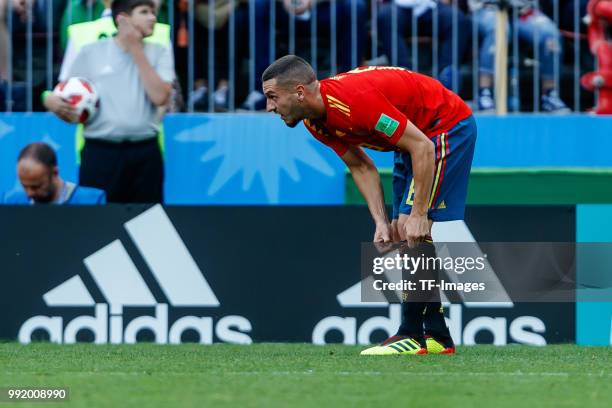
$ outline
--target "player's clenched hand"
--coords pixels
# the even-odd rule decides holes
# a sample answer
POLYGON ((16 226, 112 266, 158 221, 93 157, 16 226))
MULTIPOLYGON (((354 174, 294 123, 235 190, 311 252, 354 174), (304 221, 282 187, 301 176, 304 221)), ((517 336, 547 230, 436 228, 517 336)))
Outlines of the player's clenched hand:
POLYGON ((66 122, 70 123, 74 123, 78 122, 78 116, 75 108, 56 94, 51 93, 44 99, 44 104, 47 109, 52 112, 61 119, 66 122))
POLYGON ((392 235, 391 226, 388 222, 380 222, 376 224, 376 228, 373 240, 373 242, 391 242, 392 235))
POLYGON ((410 215, 401 219, 399 227, 403 232, 403 237, 408 243, 409 247, 413 247, 422 242, 430 236, 430 225, 427 215, 410 214, 410 215))
POLYGON ((392 240, 394 243, 398 243, 402 240, 398 227, 398 219, 393 219, 391 223, 392 236, 392 240))

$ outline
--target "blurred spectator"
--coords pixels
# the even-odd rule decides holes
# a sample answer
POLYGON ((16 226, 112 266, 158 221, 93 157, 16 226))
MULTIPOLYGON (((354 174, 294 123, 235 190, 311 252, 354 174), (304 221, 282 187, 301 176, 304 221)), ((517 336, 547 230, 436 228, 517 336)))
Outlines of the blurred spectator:
POLYGON ((105 9, 110 8, 110 0, 103 1, 101 0, 69 0, 65 10, 63 13, 60 26, 60 42, 62 50, 65 50, 68 42, 68 28, 70 25, 85 22, 92 21, 101 17, 105 9))
MULTIPOLYGON (((368 8, 365 0, 337 0, 335 3, 337 49, 338 57, 338 72, 345 72, 357 67, 363 62, 363 50, 365 46, 366 27, 368 8), (353 46, 352 14, 355 10, 356 37, 354 38, 356 56, 352 51, 353 46)), ((295 34, 298 40, 303 38, 310 48, 311 19, 313 18, 313 7, 316 7, 317 29, 318 38, 316 46, 328 45, 327 38, 331 41, 332 19, 332 3, 328 0, 283 0, 282 4, 276 4, 276 22, 277 38, 287 38, 289 34, 289 22, 293 14, 295 23, 295 34)), ((255 0, 257 29, 256 30, 256 43, 257 57, 255 74, 256 82, 255 90, 248 96, 242 108, 252 110, 264 110, 266 101, 261 91, 261 76, 269 63, 270 13, 271 4, 269 0, 255 0)), ((305 54, 307 48, 302 48, 305 54)))
MULTIPOLYGON (((100 105, 98 112, 84 127, 85 145, 81 153, 80 182, 84 185, 100 188, 106 190, 109 202, 132 203, 163 202, 163 160, 157 138, 160 124, 159 107, 165 107, 171 96, 171 83, 175 78, 172 54, 169 47, 144 40, 153 35, 156 26, 155 3, 150 0, 113 0, 112 5, 112 20, 117 26, 118 32, 116 36, 95 41, 84 46, 79 52, 67 72, 66 77, 80 76, 91 80, 99 93, 100 105)), ((48 92, 44 95, 45 106, 63 120, 75 123, 76 116, 73 108, 55 94, 48 92)))
MULTIPOLYGON (((62 63, 59 78, 61 81, 68 79, 68 73, 78 53, 82 47, 97 40, 111 37, 117 33, 117 28, 113 22, 111 5, 113 0, 102 0, 103 9, 100 15, 96 20, 73 24, 66 27, 67 39, 67 46, 62 63)), ((157 43, 166 47, 171 51, 170 26, 166 24, 157 22, 152 35, 144 40, 157 43)), ((159 10, 160 0, 154 0, 155 10, 159 10)))
POLYGON ((0 81, 8 79, 8 56, 7 54, 9 46, 9 40, 6 22, 6 15, 8 11, 7 1, 13 1, 11 0, 0 0, 0 81))
MULTIPOLYGON (((103 16, 106 10, 110 9, 111 0, 69 0, 65 10, 62 16, 60 28, 60 43, 63 51, 65 50, 68 42, 68 27, 71 25, 95 20, 103 16)), ((158 22, 167 23, 167 10, 163 6, 164 0, 155 0, 157 11, 158 22)))
MULTIPOLYGON (((68 33, 68 43, 61 68, 59 77, 60 81, 67 80, 73 63, 78 53, 83 46, 101 39, 111 37, 116 34, 117 30, 112 18, 111 0, 103 0, 102 2, 105 9, 101 12, 101 17, 96 20, 79 23, 68 26, 66 30, 68 33)), ((171 47, 170 26, 166 24, 157 22, 155 26, 153 33, 150 37, 145 38, 145 41, 156 43, 165 47, 171 52, 171 47)), ((173 88, 172 98, 167 106, 158 108, 158 114, 160 122, 166 111, 177 112, 182 104, 180 97, 180 92, 175 92, 173 88)), ((84 146, 83 131, 82 124, 77 129, 77 150, 80 154, 84 146)), ((160 123, 159 135, 160 139, 160 145, 163 145, 163 128, 160 123)), ((156 10, 158 10, 160 2, 155 0, 156 10)), ((172 84, 178 86, 178 81, 172 84)))
POLYGON ((539 6, 541 10, 553 20, 555 16, 554 4, 558 2, 557 22, 563 38, 562 45, 564 52, 566 62, 570 62, 575 58, 574 41, 581 41, 580 51, 578 56, 580 67, 582 73, 595 69, 595 59, 589 48, 587 41, 587 25, 584 20, 587 14, 587 8, 588 0, 539 0, 539 6))
MULTIPOLYGON (((198 0, 195 5, 194 50, 195 68, 196 76, 193 89, 189 97, 196 111, 208 111, 209 91, 213 91, 214 111, 226 111, 229 107, 229 47, 229 33, 230 19, 233 13, 235 31, 236 51, 235 60, 238 64, 233 67, 236 71, 240 69, 239 62, 246 57, 247 47, 241 47, 240 41, 248 37, 249 17, 248 0, 236 0, 232 3, 228 0, 215 0, 214 10, 210 10, 209 0, 198 0), (214 59, 210 67, 208 59, 208 46, 209 36, 212 31, 214 38, 214 59), (214 84, 208 84, 208 75, 211 67, 214 71, 214 84)), ((177 66, 181 67, 180 78, 187 78, 187 57, 186 52, 177 53, 177 66)))
MULTIPOLYGON (((48 70, 55 72, 58 53, 53 54, 52 66, 47 65, 47 41, 48 29, 52 29, 54 46, 57 46, 54 27, 58 27, 61 15, 67 0, 0 0, 0 95, 4 103, 7 85, 8 64, 12 62, 13 110, 24 110, 26 105, 25 96, 25 87, 30 86, 35 89, 33 95, 43 89, 48 70), (32 60, 28 60, 27 56, 28 46, 28 20, 31 20, 32 60), (12 41, 13 61, 8 61, 7 51, 10 40, 12 41), (28 68, 32 70, 32 84, 23 84, 27 79, 28 68), (7 22, 10 17, 12 24, 12 33, 8 32, 7 22), (52 21, 47 19, 49 8, 53 16, 52 21), (12 15, 8 16, 9 2, 12 15)), ((37 97, 32 99, 34 111, 42 108, 37 97)))
POLYGON ((599 114, 612 114, 612 43, 610 40, 610 25, 612 22, 612 1, 608 0, 590 0, 588 4, 588 15, 586 22, 588 25, 588 36, 589 50, 595 57, 597 61, 597 66, 595 71, 589 72, 582 76, 581 83, 584 88, 592 92, 596 92, 596 104, 591 112, 599 114))
MULTIPOLYGON (((228 0, 215 0, 215 8, 211 13, 208 0, 198 0, 195 7, 195 19, 197 24, 194 29, 194 43, 201 46, 194 48, 196 65, 194 71, 204 75, 196 77, 195 88, 190 96, 196 110, 208 110, 208 89, 213 89, 214 111, 226 111, 229 104, 229 90, 228 75, 229 69, 228 38, 229 22, 232 12, 235 20, 236 40, 250 37, 248 1, 235 0, 233 4, 228 0), (213 63, 215 75, 214 84, 207 84, 209 66, 207 49, 209 32, 214 30, 215 46, 215 57, 213 63)), ((279 38, 287 38, 288 34, 290 15, 295 16, 296 38, 310 38, 312 7, 317 7, 317 18, 318 32, 322 37, 329 36, 331 25, 331 7, 329 1, 297 0, 284 0, 276 5, 275 26, 279 38)), ((255 25, 254 32, 256 45, 255 62, 255 73, 249 73, 255 77, 255 90, 248 95, 241 108, 251 110, 265 110, 265 98, 261 92, 261 75, 270 61, 270 23, 271 5, 274 0, 254 0, 255 25)), ((339 70, 348 70, 352 68, 351 41, 351 3, 355 2, 357 14, 356 60, 358 65, 361 60, 361 52, 363 48, 365 33, 364 28, 367 10, 364 0, 340 0, 336 2, 337 35, 339 47, 339 70)), ((238 63, 248 56, 248 47, 237 46, 235 58, 238 63)), ((185 67, 179 76, 185 78, 187 74, 185 53, 180 54, 177 65, 185 67)), ((236 68, 237 72, 241 69, 239 64, 236 68)))
POLYGON ((565 31, 572 32, 576 31, 581 34, 586 34, 586 24, 584 24, 583 19, 587 13, 587 8, 588 0, 538 0, 539 9, 552 19, 554 19, 554 6, 555 2, 558 3, 558 28, 565 31), (575 27, 576 7, 577 2, 578 21, 578 25, 575 27))
POLYGON ((408 68, 410 64, 408 45, 406 39, 412 32, 413 16, 416 20, 418 34, 431 37, 433 33, 433 22, 435 17, 437 22, 439 43, 438 52, 438 60, 439 72, 433 73, 444 86, 457 92, 460 86, 459 81, 458 66, 453 67, 453 14, 456 15, 456 45, 457 65, 461 64, 470 42, 471 30, 465 28, 469 26, 469 19, 461 10, 443 2, 436 2, 432 0, 394 0, 394 2, 382 4, 378 14, 378 28, 384 54, 392 61, 394 36, 397 36, 397 65, 408 68), (397 32, 392 32, 394 13, 397 13, 397 32), (434 9, 438 10, 434 14, 434 9))
POLYGON ((60 177, 55 151, 47 144, 38 142, 27 145, 19 154, 17 165, 17 174, 24 191, 11 192, 0 197, 0 203, 7 205, 57 204, 75 205, 85 205, 106 204, 105 192, 98 189, 79 186, 71 182, 65 181, 60 177))
MULTIPOLYGON (((539 61, 537 61, 541 78, 541 85, 542 93, 540 103, 541 111, 552 113, 569 113, 569 109, 561 99, 555 86, 554 71, 554 60, 561 52, 559 31, 552 20, 535 7, 535 3, 530 0, 512 0, 509 5, 517 9, 519 17, 514 28, 510 23, 507 32, 511 39, 511 28, 516 30, 520 42, 538 47, 539 61)), ((495 42, 496 6, 481 0, 469 0, 469 5, 472 12, 474 22, 478 27, 480 41, 479 60, 479 84, 478 107, 481 112, 492 112, 495 108, 494 97, 492 89, 493 83, 495 52, 495 42)))
POLYGON ((0 0, 0 112, 6 110, 5 103, 7 97, 6 93, 8 74, 8 56, 9 40, 6 22, 7 7, 6 0, 0 0))

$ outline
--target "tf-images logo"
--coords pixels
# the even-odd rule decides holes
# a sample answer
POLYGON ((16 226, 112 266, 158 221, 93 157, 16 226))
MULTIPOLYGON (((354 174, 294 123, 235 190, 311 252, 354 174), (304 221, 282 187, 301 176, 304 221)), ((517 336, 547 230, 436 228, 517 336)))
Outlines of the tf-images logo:
MULTIPOLYGON (((473 345, 477 343, 476 339, 479 332, 488 332, 492 338, 492 343, 496 345, 504 345, 512 341, 517 343, 533 345, 546 345, 546 324, 537 316, 518 316, 511 318, 498 316, 494 317, 487 315, 493 312, 497 314, 504 310, 512 310, 514 304, 495 275, 492 266, 486 261, 486 270, 490 274, 487 279, 488 285, 498 285, 497 293, 506 293, 505 300, 496 303, 488 302, 477 303, 464 301, 463 305, 459 304, 451 304, 442 296, 447 314, 446 320, 455 344, 473 345), (465 308, 482 308, 484 314, 467 321, 464 317, 465 308)), ((313 329, 312 340, 313 344, 327 344, 326 336, 330 333, 339 333, 344 344, 372 344, 372 334, 377 331, 387 332, 387 336, 393 335, 401 323, 401 306, 397 304, 390 304, 381 296, 378 302, 361 302, 361 285, 366 284, 360 281, 337 295, 338 302, 343 309, 364 308, 388 308, 388 316, 379 315, 369 318, 359 325, 357 318, 349 312, 349 316, 328 316, 319 321, 313 329)), ((464 221, 452 221, 451 222, 435 223, 433 233, 435 242, 476 242, 464 221)), ((396 277, 389 281, 398 281, 396 277)), ((395 253, 386 255, 392 257, 395 253)))

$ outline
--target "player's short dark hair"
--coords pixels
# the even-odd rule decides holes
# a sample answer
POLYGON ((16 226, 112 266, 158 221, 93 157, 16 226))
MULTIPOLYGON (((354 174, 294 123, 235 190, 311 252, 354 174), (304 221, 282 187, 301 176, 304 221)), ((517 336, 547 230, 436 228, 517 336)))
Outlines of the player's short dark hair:
POLYGON ((293 55, 287 55, 278 59, 267 68, 262 75, 262 82, 264 82, 272 79, 276 79, 278 84, 282 86, 303 84, 301 85, 307 85, 317 80, 316 78, 315 72, 309 63, 300 57, 293 55))
POLYGON ((19 154, 18 158, 18 162, 24 159, 31 159, 36 161, 48 168, 51 169, 57 165, 57 157, 55 152, 51 146, 45 143, 41 142, 37 142, 26 145, 19 154))
POLYGON ((111 5, 112 17, 113 21, 116 25, 117 18, 120 13, 125 13, 129 14, 137 7, 145 5, 150 7, 155 8, 155 3, 151 0, 113 0, 111 5))

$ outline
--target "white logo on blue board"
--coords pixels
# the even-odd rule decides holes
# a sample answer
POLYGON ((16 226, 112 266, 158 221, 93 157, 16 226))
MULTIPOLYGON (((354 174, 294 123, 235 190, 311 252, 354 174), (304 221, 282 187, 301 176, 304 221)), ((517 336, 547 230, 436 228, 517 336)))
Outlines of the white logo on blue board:
POLYGON ((215 195, 235 176, 242 172, 242 190, 246 192, 251 189, 256 176, 260 177, 268 202, 277 204, 280 200, 280 180, 283 172, 294 182, 300 182, 302 177, 298 168, 299 162, 330 178, 335 175, 335 170, 314 147, 317 142, 305 131, 297 131, 286 128, 280 128, 276 125, 268 126, 256 126, 261 118, 252 119, 248 117, 232 127, 233 131, 230 135, 224 127, 225 120, 211 121, 199 126, 179 132, 174 138, 177 142, 190 143, 210 142, 214 143, 199 159, 205 163, 221 158, 222 161, 207 190, 209 196, 215 195), (267 132, 257 130, 253 127, 266 128, 267 132))
POLYGON ((61 149, 61 144, 60 144, 53 139, 49 134, 44 134, 44 135, 41 140, 43 142, 49 145, 50 146, 57 152, 61 149))
POLYGON ((1 120, 0 121, 0 139, 2 139, 7 135, 13 132, 15 128, 9 125, 5 122, 1 120))

